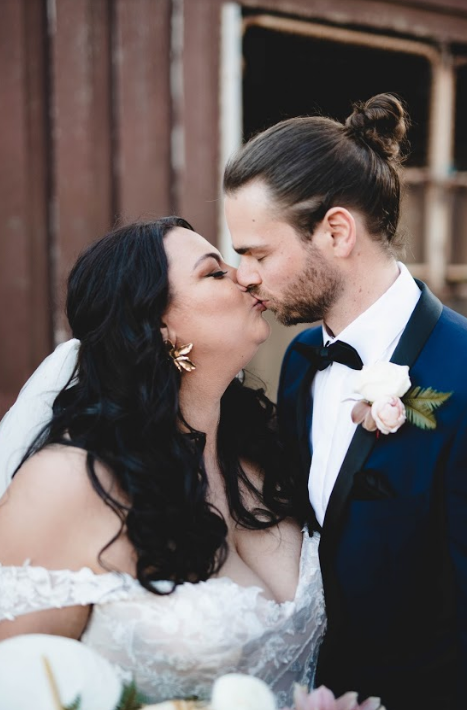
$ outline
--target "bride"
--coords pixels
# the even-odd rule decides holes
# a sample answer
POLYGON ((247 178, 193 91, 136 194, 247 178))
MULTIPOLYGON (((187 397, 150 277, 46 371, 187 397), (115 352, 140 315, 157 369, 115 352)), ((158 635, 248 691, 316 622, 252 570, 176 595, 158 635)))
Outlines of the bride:
MULTIPOLYGON (((53 404, 53 414, 30 447, 0 503, 0 639, 23 633, 50 633, 80 639, 117 665, 153 702, 192 695, 207 699, 214 678, 231 671, 253 674, 270 684, 281 706, 290 704, 294 681, 311 686, 325 618, 316 540, 303 529, 307 512, 296 474, 282 449, 274 427, 274 408, 262 391, 247 387, 235 376, 251 359, 270 331, 262 315, 265 306, 237 283, 235 269, 225 264, 219 252, 179 217, 124 226, 96 242, 81 255, 69 276, 67 312, 74 339, 51 368, 62 388, 53 404), (70 373, 61 361, 71 357, 70 373)), ((17 445, 7 441, 8 415, 0 442, 4 457, 17 445)))

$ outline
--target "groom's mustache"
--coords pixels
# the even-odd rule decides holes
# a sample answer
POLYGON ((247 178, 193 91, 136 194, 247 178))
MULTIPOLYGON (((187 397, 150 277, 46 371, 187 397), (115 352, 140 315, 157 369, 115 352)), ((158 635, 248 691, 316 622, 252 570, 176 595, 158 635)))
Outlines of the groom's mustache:
POLYGON ((255 286, 251 286, 247 287, 247 292, 260 300, 261 300, 260 294, 258 290, 255 286))

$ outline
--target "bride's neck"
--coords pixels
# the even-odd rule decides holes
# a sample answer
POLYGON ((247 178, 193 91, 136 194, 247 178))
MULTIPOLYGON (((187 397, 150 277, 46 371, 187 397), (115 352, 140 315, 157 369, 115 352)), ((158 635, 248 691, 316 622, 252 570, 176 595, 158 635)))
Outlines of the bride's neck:
POLYGON ((182 383, 179 396, 180 400, 180 409, 185 420, 191 427, 206 434, 208 444, 215 443, 220 416, 220 402, 227 386, 225 382, 218 381, 214 378, 207 379, 195 376, 199 373, 184 373, 182 377, 182 383))

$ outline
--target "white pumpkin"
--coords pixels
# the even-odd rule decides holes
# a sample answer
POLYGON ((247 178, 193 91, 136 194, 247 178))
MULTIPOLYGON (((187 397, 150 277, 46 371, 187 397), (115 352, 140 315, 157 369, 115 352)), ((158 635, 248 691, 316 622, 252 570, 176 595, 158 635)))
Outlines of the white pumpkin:
POLYGON ((122 693, 123 685, 111 664, 99 654, 78 641, 58 636, 39 634, 31 634, 10 638, 0 643, 0 710, 55 710, 57 705, 45 667, 44 656, 48 661, 55 680, 62 705, 70 705, 79 695, 81 699, 80 710, 115 710, 122 693))
POLYGON ((213 686, 211 700, 211 706, 212 710, 276 710, 277 707, 274 695, 268 686, 261 680, 255 677, 243 674, 235 673, 231 673, 220 677, 215 682, 213 686))
POLYGON ((210 710, 210 707, 196 701, 190 701, 175 699, 176 700, 167 701, 160 703, 148 705, 143 706, 143 710, 210 710))

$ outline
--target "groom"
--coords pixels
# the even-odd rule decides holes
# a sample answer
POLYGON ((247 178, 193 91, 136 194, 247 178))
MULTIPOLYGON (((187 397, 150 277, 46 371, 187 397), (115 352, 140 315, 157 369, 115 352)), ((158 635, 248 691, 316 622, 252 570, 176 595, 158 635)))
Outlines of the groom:
POLYGON ((323 320, 323 325, 303 331, 288 347, 283 363, 279 389, 279 422, 302 471, 312 507, 312 526, 321 533, 320 555, 328 619, 328 633, 321 649, 316 682, 328 686, 338 695, 356 689, 362 698, 379 695, 386 710, 462 710, 467 704, 467 320, 445 307, 393 257, 400 201, 397 155, 405 128, 405 111, 394 96, 381 94, 356 109, 345 125, 321 117, 293 119, 274 126, 247 143, 229 163, 225 172, 226 214, 234 247, 241 256, 238 283, 252 291, 285 324, 323 320), (380 363, 394 363, 380 374, 380 363))

